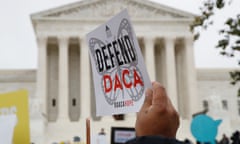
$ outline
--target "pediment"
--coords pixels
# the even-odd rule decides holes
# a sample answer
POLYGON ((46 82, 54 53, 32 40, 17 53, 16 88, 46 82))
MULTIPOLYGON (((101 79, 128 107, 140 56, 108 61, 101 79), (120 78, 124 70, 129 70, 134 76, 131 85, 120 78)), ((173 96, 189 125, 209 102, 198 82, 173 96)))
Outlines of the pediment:
POLYGON ((42 18, 46 19, 50 18, 65 19, 63 18, 72 19, 80 19, 82 20, 87 19, 91 19, 108 18, 116 14, 122 10, 126 8, 127 8, 130 15, 132 19, 169 19, 173 18, 178 19, 191 19, 195 16, 194 15, 186 12, 168 7, 157 3, 151 2, 147 0, 93 0, 82 0, 82 1, 57 8, 37 13, 32 15, 32 19, 40 19, 42 18))

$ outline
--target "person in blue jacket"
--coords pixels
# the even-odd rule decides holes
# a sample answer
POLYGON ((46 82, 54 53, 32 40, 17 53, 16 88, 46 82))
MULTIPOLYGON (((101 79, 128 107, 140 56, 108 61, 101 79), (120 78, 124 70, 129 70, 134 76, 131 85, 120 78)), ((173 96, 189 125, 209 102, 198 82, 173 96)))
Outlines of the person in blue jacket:
POLYGON ((126 144, 183 144, 183 142, 178 141, 176 138, 176 133, 179 126, 179 117, 178 113, 175 109, 167 95, 165 88, 159 83, 158 82, 154 82, 152 83, 152 87, 151 89, 147 89, 145 93, 146 96, 143 104, 140 110, 137 115, 135 126, 136 136, 137 137, 133 139, 126 142, 126 144))

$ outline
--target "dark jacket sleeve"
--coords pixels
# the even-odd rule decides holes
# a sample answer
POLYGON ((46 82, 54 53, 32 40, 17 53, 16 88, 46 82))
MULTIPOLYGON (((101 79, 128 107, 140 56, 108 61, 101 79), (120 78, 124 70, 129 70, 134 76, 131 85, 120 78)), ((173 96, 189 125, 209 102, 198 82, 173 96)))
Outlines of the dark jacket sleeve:
POLYGON ((141 137, 137 137, 133 139, 126 142, 125 144, 184 144, 184 143, 177 140, 173 138, 167 138, 159 136, 143 136, 141 137))

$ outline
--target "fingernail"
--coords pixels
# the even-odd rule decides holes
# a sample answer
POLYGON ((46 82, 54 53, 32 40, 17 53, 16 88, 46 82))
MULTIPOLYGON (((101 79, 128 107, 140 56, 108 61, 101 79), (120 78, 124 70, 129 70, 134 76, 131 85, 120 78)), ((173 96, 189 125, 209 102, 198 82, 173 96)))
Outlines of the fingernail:
POLYGON ((146 92, 145 95, 147 97, 150 95, 146 92))
POLYGON ((148 97, 151 95, 151 89, 146 89, 145 96, 148 97))

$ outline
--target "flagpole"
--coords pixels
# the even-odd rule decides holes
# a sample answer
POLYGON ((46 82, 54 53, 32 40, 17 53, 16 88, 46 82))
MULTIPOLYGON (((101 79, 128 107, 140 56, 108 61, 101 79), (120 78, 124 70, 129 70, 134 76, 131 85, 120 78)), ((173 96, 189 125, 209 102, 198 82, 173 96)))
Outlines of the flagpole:
POLYGON ((88 117, 86 120, 86 144, 90 144, 91 143, 90 138, 90 120, 88 117))

